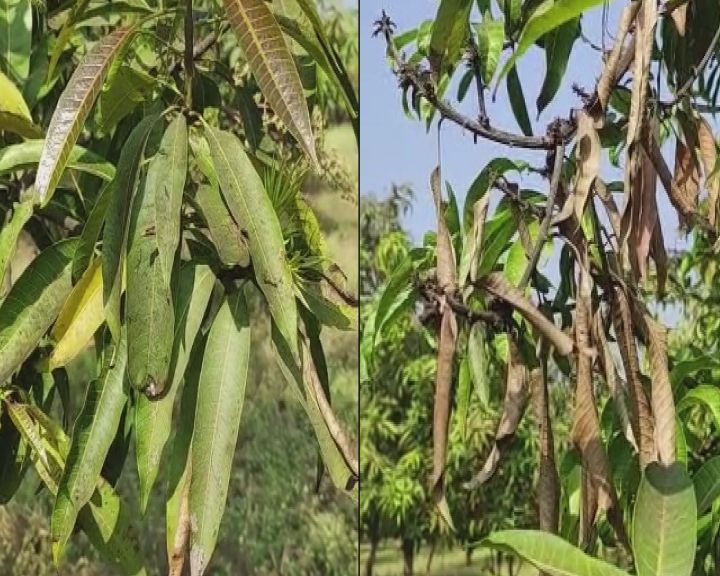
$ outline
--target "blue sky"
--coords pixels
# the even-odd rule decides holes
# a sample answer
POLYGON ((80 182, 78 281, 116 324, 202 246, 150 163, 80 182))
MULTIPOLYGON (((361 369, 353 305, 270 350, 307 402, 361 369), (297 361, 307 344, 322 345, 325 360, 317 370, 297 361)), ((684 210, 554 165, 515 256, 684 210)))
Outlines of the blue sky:
MULTIPOLYGON (((416 195, 414 209, 404 223, 416 242, 420 242, 424 232, 434 228, 434 214, 428 187, 429 174, 437 163, 437 134, 436 123, 428 134, 422 122, 404 116, 396 80, 386 61, 384 40, 371 37, 373 22, 384 8, 402 31, 416 26, 426 19, 434 17, 438 4, 436 0, 362 0, 360 8, 360 57, 361 147, 360 191, 363 195, 372 193, 379 197, 387 195, 392 183, 411 185, 416 195)), ((519 61, 518 68, 534 132, 541 133, 549 121, 558 116, 566 117, 570 108, 579 106, 580 102, 570 88, 572 81, 589 90, 593 88, 601 68, 600 54, 578 38, 561 88, 553 101, 536 121, 535 102, 545 75, 545 53, 535 46, 519 61)), ((472 135, 446 121, 441 131, 443 179, 450 182, 462 205, 467 188, 487 162, 497 156, 508 156, 529 161, 536 166, 544 165, 544 152, 515 150, 483 140, 473 143, 472 135)), ((667 248, 678 249, 685 245, 685 239, 677 235, 678 221, 662 187, 658 184, 658 202, 667 248)), ((487 96, 488 110, 493 125, 515 132, 521 133, 509 107, 503 81, 494 103, 487 96)), ((597 7, 584 16, 582 28, 585 35, 597 45, 601 42, 602 7, 597 7)), ((610 3, 608 18, 608 31, 614 36, 621 7, 620 3, 610 3)), ((546 194, 548 183, 534 176, 524 176, 520 182, 523 187, 534 187, 546 194)), ((472 116, 477 114, 475 94, 472 87, 460 109, 472 116)), ((622 180, 622 174, 604 158, 603 175, 606 180, 622 180)), ((451 87, 447 94, 448 99, 455 100, 456 88, 451 87)), ((674 149, 670 144, 664 152, 668 161, 674 149)), ((495 16, 499 13, 494 2, 495 16)), ((480 18, 474 13, 474 22, 480 18)))

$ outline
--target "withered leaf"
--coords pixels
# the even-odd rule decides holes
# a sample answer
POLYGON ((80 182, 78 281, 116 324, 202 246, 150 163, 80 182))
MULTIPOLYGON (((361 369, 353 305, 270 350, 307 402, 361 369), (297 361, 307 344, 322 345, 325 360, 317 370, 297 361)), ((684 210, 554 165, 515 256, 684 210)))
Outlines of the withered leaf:
POLYGON ((711 128, 709 124, 703 117, 699 117, 697 124, 698 142, 700 154, 700 158, 702 162, 706 188, 708 193, 708 220, 713 227, 716 223, 718 207, 718 201, 720 197, 720 178, 716 175, 711 177, 715 169, 717 161, 717 149, 714 136, 711 128))
POLYGON ((652 386, 651 391, 652 409, 655 422, 655 441, 660 464, 669 465, 675 461, 675 426, 676 416, 672 390, 669 378, 666 333, 665 327, 646 313, 645 318, 646 329, 649 345, 649 350, 652 386))
POLYGON ((675 8, 670 14, 679 35, 684 38, 686 30, 686 25, 688 2, 685 2, 675 8))
POLYGON ((444 214, 440 183, 440 168, 438 165, 433 171, 430 179, 431 191, 436 211, 437 221, 437 278, 440 289, 444 291, 449 290, 454 290, 456 283, 455 260, 451 238, 444 218, 444 214))
POLYGON ((578 221, 582 221, 582 217, 587 199, 591 188, 599 172, 601 156, 601 145, 594 118, 583 109, 579 109, 576 114, 577 122, 577 145, 576 152, 577 174, 574 195, 574 210, 578 221))
MULTIPOLYGON (((680 139, 677 139, 676 143, 675 164, 675 171, 673 179, 683 198, 683 204, 696 208, 699 194, 699 166, 693 149, 680 139)), ((685 225, 689 225, 684 214, 680 213, 681 222, 685 225)))
POLYGON ((463 485, 468 490, 475 489, 489 480, 495 473, 503 451, 511 444, 526 407, 528 396, 528 371, 522 360, 518 345, 513 335, 509 333, 508 340, 509 345, 506 387, 502 414, 498 426, 494 443, 489 456, 482 468, 471 480, 463 485))

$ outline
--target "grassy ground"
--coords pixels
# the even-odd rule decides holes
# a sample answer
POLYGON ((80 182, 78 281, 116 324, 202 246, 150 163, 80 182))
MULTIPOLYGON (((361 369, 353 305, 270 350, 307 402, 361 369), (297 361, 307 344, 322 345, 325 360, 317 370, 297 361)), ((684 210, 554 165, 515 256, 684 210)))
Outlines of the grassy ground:
MULTIPOLYGON (((447 550, 436 550, 433 559, 430 572, 426 571, 427 564, 430 548, 424 546, 415 557, 414 564, 414 572, 419 575, 440 576, 506 576, 510 574, 505 564, 499 573, 491 572, 491 559, 487 551, 478 551, 474 552, 470 566, 466 564, 465 550, 458 548, 447 550)), ((401 551, 397 542, 384 542, 377 552, 374 576, 401 576, 403 572, 403 564, 401 551)), ((537 572, 532 566, 522 565, 519 570, 516 563, 512 576, 536 576, 537 572)), ((361 574, 364 574, 365 566, 369 553, 369 546, 361 543, 360 552, 361 574)))

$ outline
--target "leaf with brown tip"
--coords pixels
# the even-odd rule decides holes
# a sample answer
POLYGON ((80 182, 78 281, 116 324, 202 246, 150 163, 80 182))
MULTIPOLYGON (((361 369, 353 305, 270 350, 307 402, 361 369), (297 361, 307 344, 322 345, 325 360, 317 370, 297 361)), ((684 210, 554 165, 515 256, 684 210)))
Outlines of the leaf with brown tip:
POLYGON ((655 422, 655 442, 660 464, 671 465, 675 460, 675 408, 668 370, 667 336, 665 327, 646 313, 645 317, 646 331, 648 337, 652 387, 651 392, 652 409, 655 422))
POLYGON ((38 168, 35 184, 40 203, 44 206, 48 203, 59 181, 70 154, 86 119, 99 93, 115 56, 132 35, 135 27, 121 27, 101 39, 83 59, 73 74, 58 102, 50 122, 38 168))
POLYGON ((225 12, 241 47, 246 56, 248 64, 265 98, 316 167, 318 162, 311 122, 300 78, 291 53, 284 39, 281 28, 264 0, 224 0, 225 12))

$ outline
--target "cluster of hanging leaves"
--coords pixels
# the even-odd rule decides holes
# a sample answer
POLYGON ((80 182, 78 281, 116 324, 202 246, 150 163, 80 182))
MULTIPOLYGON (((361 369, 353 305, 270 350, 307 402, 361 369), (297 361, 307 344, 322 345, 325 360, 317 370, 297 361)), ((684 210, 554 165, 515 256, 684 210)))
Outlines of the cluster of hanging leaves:
POLYGON ((75 530, 81 529, 104 557, 125 574, 147 574, 136 540, 142 529, 114 486, 133 442, 143 514, 151 497, 165 494, 169 573, 204 574, 213 553, 226 500, 251 359, 250 315, 263 315, 271 325, 276 361, 310 419, 327 472, 338 490, 357 500, 357 462, 354 447, 331 408, 327 368, 320 336, 323 326, 355 330, 358 311, 340 269, 330 260, 315 214, 300 193, 309 167, 317 170, 322 158, 297 62, 304 53, 303 75, 324 76, 342 96, 348 119, 357 120, 356 97, 342 59, 326 35, 322 17, 312 1, 299 0, 268 5, 262 0, 226 0, 223 4, 83 1, 55 7, 25 0, 1 0, 0 5, 0 179, 4 223, 0 231, 0 483, 3 503, 11 498, 32 466, 55 499, 50 523, 54 560, 59 563, 75 530), (89 350, 97 365, 78 415, 69 414, 68 364, 89 350), (19 276, 12 257, 23 233, 40 251, 19 276), (156 483, 161 466, 167 470, 167 486, 156 483))
POLYGON ((385 36, 392 68, 398 77, 406 113, 412 108, 428 127, 438 114, 483 138, 538 151, 538 166, 502 157, 489 160, 468 189, 462 209, 449 183, 444 202, 438 166, 432 172, 429 186, 437 217, 437 229, 427 234, 422 246, 410 250, 383 286, 361 338, 361 376, 368 377, 380 336, 408 311, 420 309, 438 321, 424 323, 438 351, 433 429, 433 471, 429 483, 439 513, 452 528, 452 513, 444 497, 448 420, 453 412, 467 418, 467 401, 459 389, 463 371, 468 371, 479 399, 504 398, 494 441, 479 470, 469 471, 464 487, 473 491, 493 477, 513 451, 513 437, 531 404, 538 438, 537 489, 538 530, 497 532, 482 544, 519 555, 546 574, 627 574, 624 570, 585 554, 600 547, 618 550, 619 565, 643 576, 704 574, 718 532, 713 512, 720 484, 715 457, 704 463, 688 454, 716 435, 720 388, 698 384, 697 373, 709 368, 707 356, 690 362, 668 354, 668 331, 654 311, 667 294, 668 278, 673 276, 664 240, 670 224, 660 216, 658 198, 664 192, 677 213, 681 233, 692 231, 709 251, 718 251, 718 214, 717 144, 711 116, 716 97, 720 10, 714 1, 661 2, 642 0, 611 5, 620 14, 609 52, 598 56, 598 81, 592 90, 577 89, 578 105, 563 119, 553 122, 542 136, 534 136, 516 67, 531 46, 543 48, 547 68, 536 102, 539 116, 571 74, 568 62, 583 28, 584 12, 602 2, 592 0, 500 1, 442 0, 435 18, 399 35, 387 14, 377 21, 377 35, 385 36), (523 134, 508 133, 484 116, 485 91, 507 84, 511 109, 523 134), (571 449, 556 463, 553 418, 571 420, 571 449), (459 77, 457 101, 477 96, 481 121, 464 116, 445 95, 459 77), (549 409, 549 387, 570 385, 572 401, 553 417, 549 409), (505 362, 505 385, 489 380, 487 366, 493 357, 505 362), (547 192, 522 187, 517 178, 539 174, 545 176, 547 192), (540 257, 558 250, 557 271, 537 267, 540 257), (663 146, 675 151, 674 170, 667 166, 663 146), (604 181, 604 174, 623 171, 617 181, 604 181))

